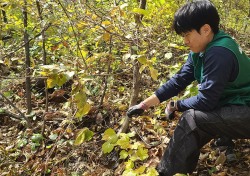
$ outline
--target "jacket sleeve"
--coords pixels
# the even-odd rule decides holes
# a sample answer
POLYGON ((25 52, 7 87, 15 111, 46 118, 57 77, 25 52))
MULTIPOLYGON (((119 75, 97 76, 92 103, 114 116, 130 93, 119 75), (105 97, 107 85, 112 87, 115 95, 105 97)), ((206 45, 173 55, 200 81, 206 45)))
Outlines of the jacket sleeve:
POLYGON ((171 79, 161 86, 160 87, 158 90, 156 90, 155 94, 161 102, 165 101, 174 96, 175 96, 187 87, 191 82, 195 80, 194 77, 193 68, 193 64, 190 53, 186 62, 182 67, 171 79))

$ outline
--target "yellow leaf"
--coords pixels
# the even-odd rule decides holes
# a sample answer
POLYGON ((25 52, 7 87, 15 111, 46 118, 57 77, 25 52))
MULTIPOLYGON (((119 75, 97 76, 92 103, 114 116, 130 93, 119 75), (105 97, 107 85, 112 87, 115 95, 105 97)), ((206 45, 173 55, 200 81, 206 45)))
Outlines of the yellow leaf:
POLYGON ((90 111, 91 107, 89 103, 86 103, 83 108, 83 115, 85 115, 90 111))
POLYGON ((134 162, 130 160, 129 159, 126 163, 125 161, 125 166, 126 170, 133 169, 134 167, 134 162))
POLYGON ((106 130, 103 135, 102 140, 109 141, 111 143, 115 144, 117 142, 118 138, 118 137, 115 131, 111 128, 110 128, 106 130))
POLYGON ((145 172, 146 168, 146 166, 142 166, 140 167, 134 171, 138 174, 143 174, 145 172))
POLYGON ((120 158, 118 159, 126 159, 128 156, 128 152, 124 150, 122 150, 119 155, 120 155, 120 158))
POLYGON ((49 72, 43 71, 39 73, 43 76, 48 76, 49 72))
POLYGON ((74 143, 75 145, 79 145, 85 141, 87 141, 91 140, 94 133, 92 131, 85 127, 86 128, 81 129, 78 133, 76 139, 74 143))
POLYGON ((146 65, 148 64, 147 59, 145 56, 141 56, 136 59, 141 63, 141 64, 146 65))
POLYGON ((152 79, 156 81, 158 76, 158 71, 155 69, 151 67, 150 69, 151 77, 154 78, 152 79))
POLYGON ((142 72, 148 65, 142 65, 139 70, 140 75, 142 72))
POLYGON ((55 80, 53 78, 49 77, 47 80, 47 86, 48 88, 52 88, 55 87, 56 83, 55 85, 55 80))
POLYGON ((103 20, 102 25, 110 25, 112 23, 109 21, 104 21, 103 20))
POLYGON ((123 104, 122 104, 120 105, 119 105, 118 109, 121 111, 123 111, 127 109, 128 108, 127 105, 123 104))
POLYGON ((94 14, 92 16, 93 21, 94 20, 96 20, 98 16, 94 14))
POLYGON ((110 39, 110 34, 106 32, 106 33, 103 34, 103 38, 107 43, 110 39))
POLYGON ((87 103, 81 108, 79 108, 75 116, 75 117, 79 118, 83 118, 81 117, 85 115, 89 112, 91 106, 87 103))
POLYGON ((8 66, 12 65, 11 64, 10 60, 6 58, 4 61, 4 64, 8 66))
POLYGON ((31 67, 34 68, 36 66, 35 62, 33 58, 30 58, 31 63, 31 67))
POLYGON ((87 26, 87 23, 86 23, 82 21, 81 21, 76 25, 78 29, 84 29, 85 26, 87 26))

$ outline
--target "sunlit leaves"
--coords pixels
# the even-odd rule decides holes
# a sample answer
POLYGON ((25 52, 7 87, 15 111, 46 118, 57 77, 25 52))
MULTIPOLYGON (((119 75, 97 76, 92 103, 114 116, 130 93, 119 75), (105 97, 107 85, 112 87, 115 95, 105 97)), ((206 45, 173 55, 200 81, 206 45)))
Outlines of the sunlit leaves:
POLYGON ((146 16, 149 15, 150 12, 146 10, 139 8, 135 8, 134 7, 133 12, 136 13, 146 16))
POLYGON ((109 153, 114 149, 115 145, 115 144, 109 142, 111 141, 106 141, 102 146, 102 150, 104 154, 107 153, 109 153))
POLYGON ((122 132, 121 137, 117 142, 117 143, 121 148, 122 149, 128 149, 130 146, 130 140, 129 136, 123 133, 122 132))
POLYGON ((127 160, 129 161, 125 162, 125 166, 126 170, 129 170, 134 168, 134 162, 131 160, 127 160))
POLYGON ((153 67, 154 60, 155 58, 150 59, 152 60, 148 60, 145 56, 141 56, 136 59, 142 64, 142 65, 139 70, 139 71, 141 74, 143 70, 148 67, 150 71, 150 74, 153 80, 157 80, 158 75, 159 75, 157 70, 153 67))
POLYGON ((122 150, 119 154, 120 155, 120 159, 126 159, 128 156, 129 155, 127 151, 126 150, 122 150))
POLYGON ((75 117, 80 118, 87 114, 90 110, 91 108, 90 104, 86 102, 84 105, 85 106, 78 107, 78 110, 75 116, 75 117))
POLYGON ((56 86, 58 86, 60 87, 70 79, 73 77, 74 73, 73 71, 65 71, 65 68, 61 67, 57 65, 44 65, 39 67, 41 68, 40 74, 43 76, 47 76, 47 84, 48 88, 52 88, 56 86))
POLYGON ((81 129, 78 133, 74 143, 75 145, 79 145, 86 141, 88 141, 92 139, 92 137, 94 134, 92 131, 87 128, 82 128, 84 129, 81 129))
POLYGON ((142 148, 144 147, 139 147, 136 153, 140 160, 144 160, 148 158, 148 149, 142 148))
POLYGON ((113 129, 110 128, 106 130, 103 135, 102 140, 109 141, 111 143, 116 143, 118 139, 118 137, 116 133, 113 129))
POLYGON ((139 174, 143 174, 145 172, 146 168, 146 166, 141 166, 135 170, 135 173, 139 174))
POLYGON ((74 84, 72 88, 73 100, 74 103, 75 101, 77 108, 77 113, 75 115, 76 118, 80 118, 80 119, 89 112, 89 111, 91 107, 89 103, 87 101, 86 93, 84 89, 83 90, 83 86, 82 84, 78 82, 79 83, 74 84))
POLYGON ((105 153, 110 153, 114 148, 118 139, 118 137, 116 133, 113 129, 110 128, 108 129, 104 132, 103 137, 102 139, 106 141, 102 146, 102 151, 105 153))
POLYGON ((152 79, 156 81, 158 76, 159 75, 157 70, 152 67, 150 67, 150 69, 151 77, 154 78, 152 79))
POLYGON ((106 31, 103 35, 103 40, 107 42, 109 42, 111 35, 107 32, 106 31))
POLYGON ((142 174, 142 176, 158 176, 159 174, 156 170, 155 168, 151 167, 150 166, 147 170, 146 174, 142 174))

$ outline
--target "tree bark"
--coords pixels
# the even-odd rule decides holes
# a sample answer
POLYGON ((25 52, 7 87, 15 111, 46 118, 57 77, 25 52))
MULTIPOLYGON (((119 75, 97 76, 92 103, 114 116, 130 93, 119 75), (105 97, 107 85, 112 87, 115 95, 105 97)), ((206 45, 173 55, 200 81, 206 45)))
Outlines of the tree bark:
MULTIPOLYGON (((141 21, 143 17, 143 15, 139 14, 135 14, 135 18, 134 16, 136 24, 139 24, 139 26, 142 22, 141 21)), ((139 5, 140 10, 141 9, 144 9, 145 11, 146 7, 146 0, 137 0, 137 1, 139 5)))
MULTIPOLYGON (((46 31, 42 30, 41 35, 42 37, 42 43, 43 59, 43 65, 46 65, 47 63, 46 57, 47 55, 45 46, 46 44, 46 39, 45 32, 46 31)), ((48 96, 47 81, 48 80, 44 79, 45 87, 45 112, 48 112, 48 96)), ((38 12, 38 13, 40 20, 41 24, 41 28, 43 29, 42 21, 43 21, 42 12, 41 6, 40 5, 39 0, 36 0, 36 4, 38 12)))
POLYGON ((139 94, 140 88, 141 74, 139 72, 139 63, 136 59, 134 62, 133 60, 133 82, 132 91, 130 103, 130 106, 132 106, 136 104, 137 104, 137 102, 139 94))
POLYGON ((27 5, 27 0, 24 0, 23 15, 24 29, 24 33, 25 53, 25 57, 26 75, 26 94, 27 110, 27 114, 30 114, 32 110, 31 101, 31 88, 30 71, 30 59, 29 42, 29 37, 27 29, 28 25, 27 5))
MULTIPOLYGON (((140 63, 136 60, 134 60, 133 63, 133 81, 132 92, 130 102, 130 106, 137 104, 137 102, 140 90, 141 74, 139 72, 140 67, 140 63)), ((141 21, 143 17, 143 15, 137 14, 135 16, 135 22, 137 23, 137 27, 139 28, 141 23, 141 21)), ((146 8, 146 0, 138 0, 139 6, 139 8, 144 9, 146 8)), ((131 54, 133 55, 138 53, 135 50, 131 49, 131 54)), ((137 45, 139 42, 140 41, 137 41, 137 45)))

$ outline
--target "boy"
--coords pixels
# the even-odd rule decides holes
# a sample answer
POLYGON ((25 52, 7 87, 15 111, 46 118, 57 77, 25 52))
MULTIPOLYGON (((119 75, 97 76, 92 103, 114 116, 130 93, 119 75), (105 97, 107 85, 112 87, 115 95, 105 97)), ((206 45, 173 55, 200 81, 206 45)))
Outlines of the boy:
POLYGON ((250 64, 250 60, 239 47, 231 37, 219 29, 219 23, 220 19, 217 11, 212 2, 205 0, 188 2, 177 11, 174 18, 173 26, 177 34, 182 36, 185 44, 189 47, 191 51, 186 62, 182 67, 169 81, 164 84, 152 95, 139 104, 129 108, 127 115, 131 117, 133 115, 139 115, 145 110, 171 98, 179 93, 195 80, 199 83, 198 95, 192 97, 167 104, 166 113, 170 114, 175 111, 179 111, 183 113, 176 127, 173 135, 157 169, 161 176, 171 176, 177 173, 190 174, 194 171, 198 161, 200 148, 214 138, 223 137, 231 139, 246 138, 250 138, 250 80, 249 76, 250 64))

